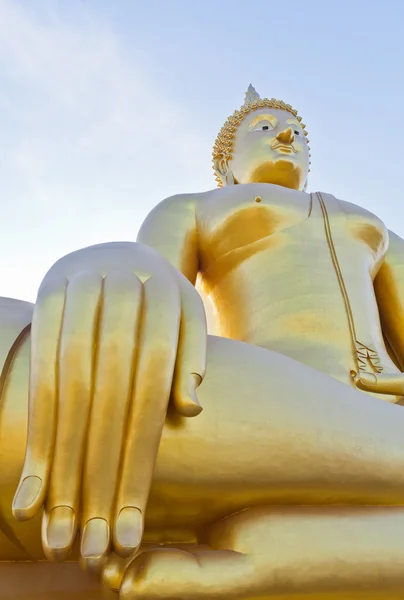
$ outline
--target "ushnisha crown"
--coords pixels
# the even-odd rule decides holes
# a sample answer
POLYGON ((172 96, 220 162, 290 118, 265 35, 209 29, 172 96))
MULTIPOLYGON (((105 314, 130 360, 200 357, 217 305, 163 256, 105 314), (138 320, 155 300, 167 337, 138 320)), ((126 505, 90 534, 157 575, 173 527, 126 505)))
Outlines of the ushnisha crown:
MULTIPOLYGON (((245 100, 243 105, 240 109, 235 111, 226 121, 219 132, 213 148, 213 158, 215 177, 218 187, 222 187, 223 183, 215 168, 215 161, 223 159, 230 161, 232 157, 234 148, 235 137, 238 127, 246 115, 255 110, 266 107, 286 110, 292 114, 300 123, 303 119, 292 106, 282 101, 266 98, 262 99, 253 86, 250 84, 245 95, 245 100)), ((301 123, 307 143, 309 143, 308 134, 305 124, 301 123)))

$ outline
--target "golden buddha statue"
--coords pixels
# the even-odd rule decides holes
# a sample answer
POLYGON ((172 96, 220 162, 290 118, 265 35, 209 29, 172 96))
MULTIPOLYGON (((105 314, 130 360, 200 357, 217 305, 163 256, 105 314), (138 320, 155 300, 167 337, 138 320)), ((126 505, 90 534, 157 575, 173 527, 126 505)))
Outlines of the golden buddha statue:
POLYGON ((214 147, 214 169, 219 188, 208 192, 167 198, 152 211, 141 228, 137 243, 108 243, 77 251, 55 263, 42 282, 35 305, 5 299, 0 305, 1 346, 0 467, 0 579, 9 599, 103 598, 152 599, 396 599, 404 597, 404 411, 400 405, 404 391, 404 243, 368 211, 327 194, 305 192, 310 163, 307 133, 295 109, 281 101, 262 99, 250 85, 244 106, 225 122, 214 147), (215 309, 218 335, 208 335, 203 305, 196 284, 215 309))

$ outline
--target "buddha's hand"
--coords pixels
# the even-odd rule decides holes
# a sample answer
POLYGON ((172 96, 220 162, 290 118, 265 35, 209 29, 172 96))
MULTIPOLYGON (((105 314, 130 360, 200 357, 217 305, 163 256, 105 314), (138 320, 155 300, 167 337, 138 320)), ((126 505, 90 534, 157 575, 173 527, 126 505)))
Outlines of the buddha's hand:
POLYGON ((143 519, 163 426, 170 397, 173 408, 185 417, 193 417, 202 410, 197 400, 196 389, 204 376, 207 338, 205 315, 201 299, 191 283, 151 248, 136 243, 114 243, 91 247, 64 257, 51 268, 40 287, 33 317, 29 401, 29 426, 25 462, 13 506, 14 516, 20 520, 30 519, 45 505, 42 532, 43 547, 48 559, 64 559, 72 547, 78 530, 82 532, 81 553, 85 566, 99 567, 112 547, 119 556, 128 556, 140 545, 143 531, 143 519))
POLYGON ((358 372, 352 371, 351 375, 357 388, 367 392, 390 396, 404 396, 404 373, 395 373, 391 374, 381 373, 376 373, 358 372))

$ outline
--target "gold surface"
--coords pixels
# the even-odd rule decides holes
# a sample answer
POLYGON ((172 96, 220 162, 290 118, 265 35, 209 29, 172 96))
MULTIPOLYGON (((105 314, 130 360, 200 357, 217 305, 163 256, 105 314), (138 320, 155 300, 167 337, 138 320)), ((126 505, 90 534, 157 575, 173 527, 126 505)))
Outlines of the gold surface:
POLYGON ((324 193, 305 193, 310 157, 304 130, 287 105, 250 107, 259 96, 250 88, 247 108, 234 133, 231 156, 215 157, 222 187, 202 194, 178 195, 163 201, 148 216, 135 243, 109 243, 80 250, 59 260, 43 279, 35 306, 8 300, 0 304, 1 353, 0 468, 0 599, 102 598, 108 587, 125 599, 234 599, 393 600, 404 597, 404 409, 404 241, 389 231, 373 213, 324 193), (204 307, 195 285, 213 310, 211 331, 207 334, 204 307), (69 557, 95 576, 75 576, 76 563, 45 562, 62 561, 69 557))

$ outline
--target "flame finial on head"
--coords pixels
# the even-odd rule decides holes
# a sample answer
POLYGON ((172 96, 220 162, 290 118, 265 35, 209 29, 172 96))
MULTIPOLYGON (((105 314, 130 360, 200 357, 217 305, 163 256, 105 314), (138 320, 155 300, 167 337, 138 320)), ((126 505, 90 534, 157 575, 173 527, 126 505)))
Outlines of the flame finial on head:
POLYGON ((254 87, 250 84, 245 95, 245 97, 244 106, 248 106, 249 103, 256 102, 261 99, 260 95, 257 92, 254 87))

